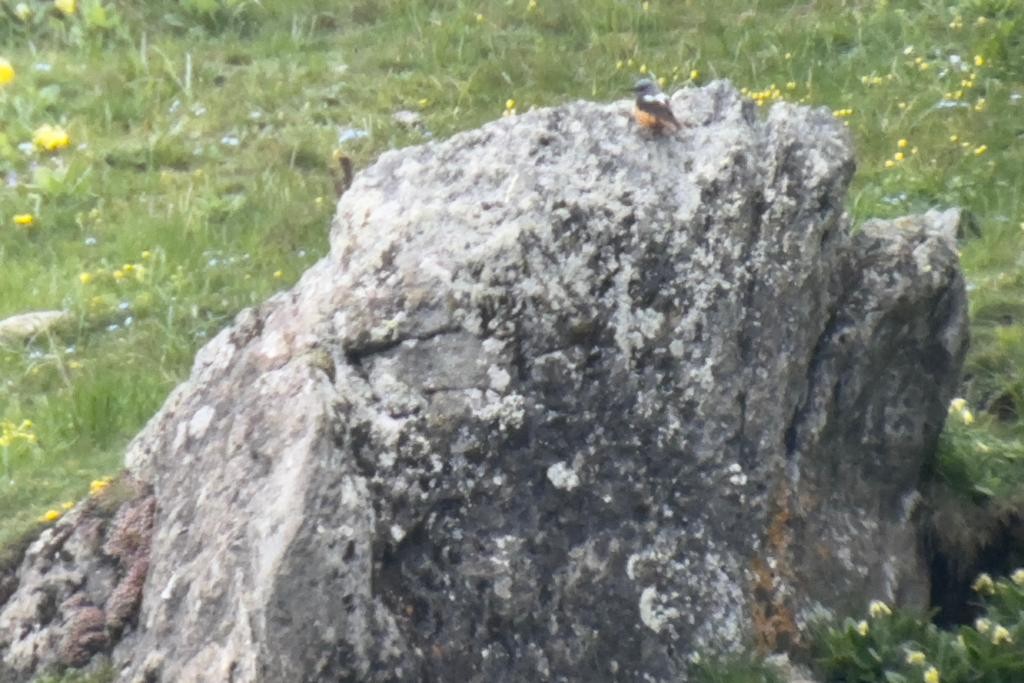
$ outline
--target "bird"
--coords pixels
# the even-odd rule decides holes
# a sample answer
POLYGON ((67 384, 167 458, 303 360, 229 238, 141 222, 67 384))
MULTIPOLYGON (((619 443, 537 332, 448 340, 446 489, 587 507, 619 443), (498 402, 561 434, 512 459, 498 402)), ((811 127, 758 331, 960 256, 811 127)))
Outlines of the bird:
POLYGON ((655 81, 649 78, 644 78, 637 81, 632 90, 636 95, 636 101, 633 116, 637 124, 643 128, 659 133, 669 130, 675 131, 680 129, 681 125, 674 116, 667 95, 661 91, 655 81))
POLYGON ((340 149, 335 149, 332 153, 331 159, 328 165, 329 170, 333 178, 336 194, 339 198, 352 184, 354 172, 352 159, 340 149))

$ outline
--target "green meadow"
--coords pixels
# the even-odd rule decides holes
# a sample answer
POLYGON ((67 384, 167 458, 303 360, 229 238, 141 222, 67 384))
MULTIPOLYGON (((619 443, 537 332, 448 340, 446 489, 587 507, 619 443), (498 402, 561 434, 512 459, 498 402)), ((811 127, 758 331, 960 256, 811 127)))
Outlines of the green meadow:
MULTIPOLYGON (((783 100, 828 108, 850 128, 857 146, 858 168, 848 205, 855 222, 959 205, 972 217, 959 246, 969 288, 972 344, 962 385, 928 486, 946 518, 983 529, 1004 528, 1024 510, 1024 127, 1024 5, 1016 0, 651 0, 354 0, 0 1, 0 319, 29 311, 60 310, 69 313, 58 326, 25 339, 0 339, 0 557, 118 471, 125 445, 188 372, 195 352, 239 312, 290 285, 327 250, 327 231, 337 197, 340 155, 365 168, 383 151, 445 137, 499 117, 581 98, 604 101, 623 98, 640 74, 657 77, 669 91, 727 77, 764 108, 783 100), (406 126, 392 117, 400 110, 418 113, 423 125, 406 126)), ((860 615, 822 638, 832 680, 940 681, 904 655, 908 640, 941 650, 940 680, 1019 681, 1016 670, 973 679, 973 664, 956 669, 957 636, 909 619, 884 666, 875 661, 882 645, 858 651, 860 615)), ((1024 662, 1022 617, 1003 616, 1009 641, 970 626, 963 657, 969 657, 974 634, 991 649, 1016 647, 1014 658, 1024 662)), ((945 549, 976 557, 989 532, 939 539, 945 549)), ((706 680, 760 680, 723 668, 706 680)), ((993 596, 1017 595, 1018 584, 1005 579, 993 596)))

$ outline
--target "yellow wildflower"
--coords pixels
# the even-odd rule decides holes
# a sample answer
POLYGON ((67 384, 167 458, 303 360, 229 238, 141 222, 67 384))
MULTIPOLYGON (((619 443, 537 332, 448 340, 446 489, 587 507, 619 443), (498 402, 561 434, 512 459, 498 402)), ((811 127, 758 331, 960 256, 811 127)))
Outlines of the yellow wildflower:
POLYGON ((141 258, 144 260, 150 260, 152 257, 152 252, 148 250, 145 250, 141 252, 141 258))
POLYGON ((624 64, 623 60, 618 60, 615 66, 616 70, 622 70, 624 66, 624 64))
POLYGON ((527 12, 531 12, 537 9, 537 4, 536 0, 529 0, 527 7, 527 12))
POLYGON ((874 600, 869 604, 869 613, 871 617, 876 618, 884 616, 889 616, 892 614, 891 610, 884 601, 874 600))
POLYGON ((909 144, 908 140, 902 138, 897 141, 897 147, 901 149, 906 148, 909 144))
POLYGON ((284 274, 282 270, 278 270, 273 273, 274 280, 275 279, 279 279, 283 278, 284 274))
POLYGON ((698 69, 692 69, 689 75, 691 81, 698 81, 702 75, 698 69))
POLYGON ((0 87, 6 86, 15 79, 16 73, 12 65, 7 59, 0 57, 0 87))
POLYGON ((993 632, 991 640, 993 644, 997 645, 1005 643, 1012 643, 1013 641, 1009 631, 1003 625, 997 625, 993 632))
POLYGON ((860 636, 864 637, 868 636, 869 631, 869 626, 867 621, 861 620, 856 624, 855 629, 860 636))
POLYGON ((983 55, 974 55, 974 65, 979 68, 985 66, 986 60, 983 55))
POLYGON ((638 70, 640 74, 646 74, 648 69, 646 63, 642 63, 644 64, 641 64, 638 70))
POLYGON ((1013 583, 1018 586, 1024 587, 1024 568, 1019 568, 1013 572, 1010 577, 1013 583))
POLYGON ((977 592, 984 595, 990 595, 994 594, 994 582, 988 573, 981 573, 972 585, 972 589, 977 592))
POLYGON ((923 678, 924 683, 940 683, 940 674, 937 668, 931 665, 924 673, 923 678))
POLYGON ((987 107, 987 103, 985 98, 979 98, 973 107, 974 111, 979 112, 983 112, 987 107))
POLYGON ((974 149, 974 155, 979 156, 984 155, 987 150, 987 145, 982 144, 974 149))
POLYGON ((62 510, 66 511, 71 509, 75 506, 74 502, 70 501, 65 501, 61 506, 62 510))
POLYGON ((46 523, 51 523, 58 520, 61 516, 61 512, 54 509, 47 510, 41 517, 39 521, 46 523))
POLYGON ((66 130, 59 126, 53 126, 45 124, 36 130, 33 136, 33 142, 35 146, 45 151, 54 151, 65 148, 70 145, 70 138, 66 130))
POLYGON ((884 167, 887 168, 891 168, 895 167, 896 163, 896 162, 891 159, 887 159, 884 163, 884 167))
POLYGON ((4 421, 0 422, 0 447, 8 447, 18 441, 22 441, 26 443, 33 444, 37 443, 38 439, 33 431, 33 423, 27 419, 18 424, 8 421, 4 421))
POLYGON ((906 663, 913 665, 923 665, 927 659, 923 652, 914 650, 908 650, 906 654, 906 663))
POLYGON ((902 152, 898 152, 894 154, 894 160, 898 162, 902 162, 905 158, 905 154, 902 152))
MULTIPOLYGON (((973 424, 975 420, 973 413, 969 408, 965 399, 959 397, 954 399, 950 402, 949 411, 950 414, 958 414, 964 424, 969 425, 973 424)), ((987 579, 991 584, 991 578, 987 579)), ((982 581, 981 576, 978 581, 982 581)), ((983 574, 982 577, 988 577, 983 574)))
POLYGON ((79 274, 79 280, 82 285, 87 285, 91 284, 94 280, 94 275, 90 272, 83 272, 79 274))
POLYGON ((797 86, 796 82, 792 81, 788 81, 786 85, 786 89, 790 91, 796 90, 797 86))
POLYGON ((75 13, 76 9, 76 0, 54 0, 54 6, 62 13, 67 16, 75 13))
POLYGON ((11 218, 16 225, 24 227, 30 227, 35 223, 35 219, 33 215, 29 213, 22 214, 16 214, 11 218))
POLYGON ((94 480, 90 483, 89 490, 90 495, 98 495, 107 489, 113 480, 109 477, 105 477, 101 479, 94 480))
POLYGON ((116 269, 112 274, 115 282, 122 282, 127 277, 124 271, 120 269, 116 269))
POLYGON ((484 14, 478 13, 475 16, 477 23, 483 23, 485 20, 484 14))
POLYGON ((985 618, 978 618, 975 622, 974 626, 977 631, 982 634, 986 634, 992 628, 992 623, 989 619, 985 618))
POLYGON ((792 53, 788 52, 787 51, 784 55, 784 59, 787 60, 787 61, 792 59, 792 53))
POLYGON ((949 141, 955 143, 959 141, 959 136, 955 134, 951 134, 949 138, 949 141))

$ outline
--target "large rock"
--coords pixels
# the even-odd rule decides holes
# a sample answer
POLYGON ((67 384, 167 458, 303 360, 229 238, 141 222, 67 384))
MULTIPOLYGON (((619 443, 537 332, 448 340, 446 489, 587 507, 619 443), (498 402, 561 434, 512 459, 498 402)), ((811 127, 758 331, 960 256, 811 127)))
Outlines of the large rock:
POLYGON ((827 111, 777 104, 762 121, 728 84, 718 83, 674 98, 683 132, 663 138, 635 129, 625 104, 578 103, 505 119, 439 143, 387 153, 359 177, 339 205, 330 252, 292 290, 246 312, 201 351, 191 376, 128 449, 129 469, 154 486, 158 504, 150 567, 137 626, 113 652, 130 681, 681 681, 695 651, 748 646, 782 650, 797 647, 800 627, 818 611, 861 611, 871 598, 924 607, 928 589, 916 529, 917 480, 935 445, 966 345, 964 290, 952 241, 935 217, 871 224, 853 236, 842 206, 853 165, 848 135, 827 111))

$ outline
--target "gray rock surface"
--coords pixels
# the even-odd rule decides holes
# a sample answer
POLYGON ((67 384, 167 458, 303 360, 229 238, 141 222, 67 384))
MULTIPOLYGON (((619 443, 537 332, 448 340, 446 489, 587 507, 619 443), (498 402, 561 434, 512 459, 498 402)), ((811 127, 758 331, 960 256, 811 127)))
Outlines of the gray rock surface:
POLYGON ((130 446, 126 461, 133 474, 153 484, 158 502, 150 567, 138 621, 112 655, 128 681, 684 681, 691 656, 703 649, 794 648, 804 621, 820 611, 861 612, 871 598, 921 607, 928 590, 916 529, 917 483, 945 416, 966 345, 965 293, 949 232, 930 218, 875 222, 852 235, 842 206, 853 167, 849 136, 827 111, 778 104, 763 118, 725 82, 674 96, 681 133, 661 138, 635 129, 627 104, 576 103, 503 119, 447 141, 391 152, 358 176, 339 204, 328 254, 290 290, 243 314, 199 353, 192 374, 130 446))

